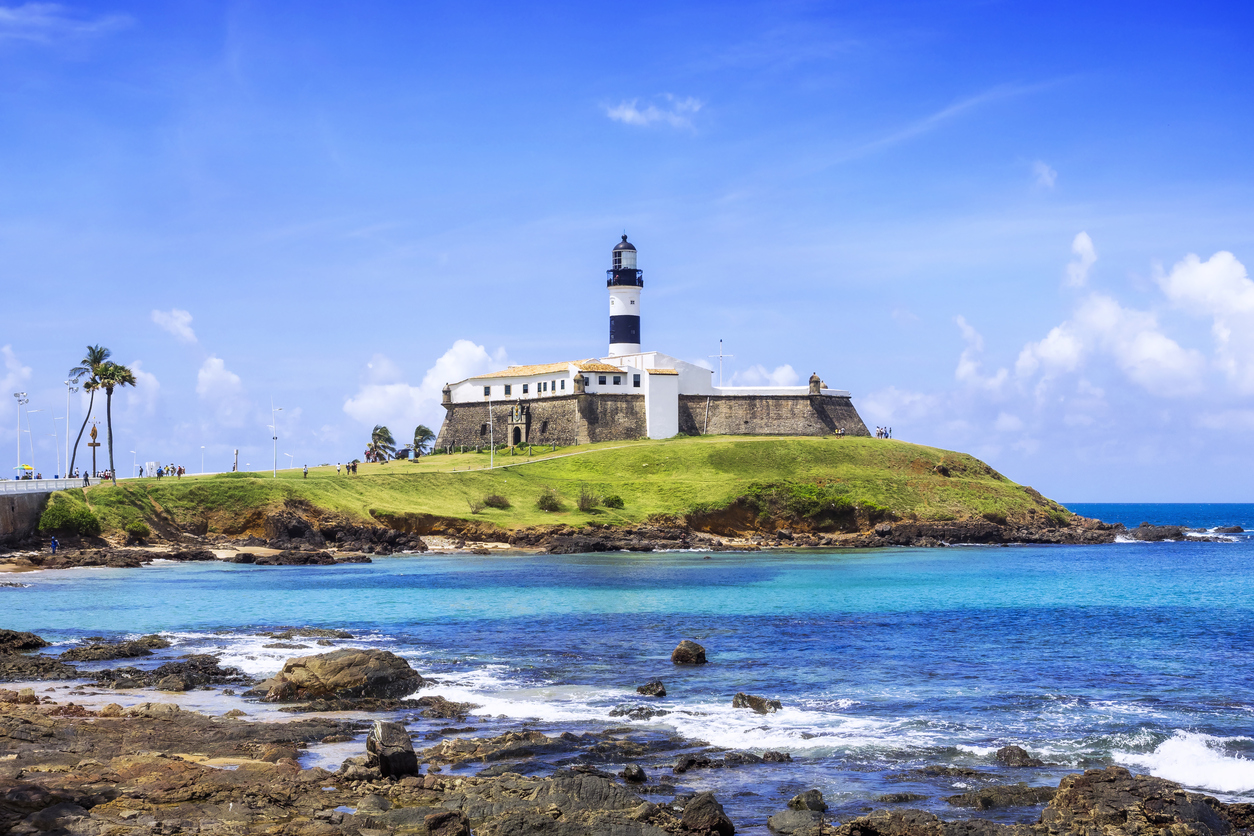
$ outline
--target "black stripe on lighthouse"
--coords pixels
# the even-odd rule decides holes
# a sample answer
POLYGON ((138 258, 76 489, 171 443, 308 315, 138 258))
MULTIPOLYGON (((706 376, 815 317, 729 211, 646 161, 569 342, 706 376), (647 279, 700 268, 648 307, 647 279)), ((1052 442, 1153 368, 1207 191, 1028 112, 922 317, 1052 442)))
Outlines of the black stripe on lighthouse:
POLYGON ((610 320, 610 344, 640 344, 640 315, 611 315, 610 320))

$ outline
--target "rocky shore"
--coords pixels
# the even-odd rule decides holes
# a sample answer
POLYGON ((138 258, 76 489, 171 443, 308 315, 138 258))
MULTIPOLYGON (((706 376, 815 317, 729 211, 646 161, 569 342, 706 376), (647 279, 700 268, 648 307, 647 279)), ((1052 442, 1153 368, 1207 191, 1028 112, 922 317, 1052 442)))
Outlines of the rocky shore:
MULTIPOLYGON (((939 778, 970 789, 940 797, 908 792, 879 797, 873 804, 831 806, 818 789, 799 791, 764 821, 736 821, 719 800, 719 776, 730 770, 793 770, 788 753, 715 750, 699 741, 641 736, 628 727, 581 733, 545 733, 526 726, 482 737, 474 726, 439 724, 475 722, 476 705, 452 702, 432 692, 440 687, 393 653, 377 649, 343 648, 289 659, 273 676, 257 683, 210 655, 189 656, 149 669, 107 669, 88 674, 70 664, 139 658, 155 641, 94 642, 55 658, 31 655, 48 647, 38 635, 0 630, 0 650, 7 656, 62 664, 79 684, 0 689, 0 833, 117 836, 193 833, 376 836, 392 833, 469 836, 586 836, 727 836, 748 830, 792 836, 1065 836, 1221 836, 1253 832, 1254 804, 1226 804, 1168 781, 1110 766, 1065 776, 1056 785, 1033 778, 1045 764, 1018 746, 1003 747, 990 760, 1003 771, 944 766, 913 768, 902 779, 939 778), (120 689, 163 692, 205 689, 239 695, 238 707, 214 717, 161 701, 160 693, 125 706, 111 700, 120 689), (300 718, 268 723, 249 718, 264 706, 293 709, 300 718), (333 769, 308 763, 313 751, 333 746, 346 753, 333 769), (1007 824, 1006 811, 1019 811, 1017 823, 1007 824), (1006 771, 1022 780, 999 783, 1006 771)), ((731 704, 764 715, 779 709, 779 702, 739 692, 731 704)), ((699 665, 706 661, 701 645, 685 641, 676 648, 675 665, 699 665)), ((342 631, 297 629, 274 631, 271 637, 340 640, 342 631)), ((665 697, 665 685, 656 679, 636 689, 646 701, 665 697)))

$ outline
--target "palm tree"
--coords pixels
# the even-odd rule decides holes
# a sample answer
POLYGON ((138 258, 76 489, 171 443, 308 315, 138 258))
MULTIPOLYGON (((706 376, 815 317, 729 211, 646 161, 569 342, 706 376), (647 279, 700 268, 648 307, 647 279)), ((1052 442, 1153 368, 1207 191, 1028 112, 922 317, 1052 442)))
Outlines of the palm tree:
POLYGON ((430 428, 425 425, 420 425, 415 429, 412 449, 420 456, 424 455, 435 438, 435 434, 430 428))
POLYGON ((382 425, 376 425, 372 431, 371 440, 367 450, 375 453, 380 460, 385 461, 390 458, 394 458, 396 454, 396 446, 395 441, 389 429, 382 425))
POLYGON ((109 469, 112 482, 116 486, 116 474, 114 466, 113 447, 113 437, 111 421, 111 400, 115 387, 122 386, 134 386, 136 382, 133 372, 128 367, 107 361, 100 368, 98 372, 98 386, 104 388, 106 392, 106 406, 109 459, 109 469))
POLYGON ((68 473, 73 473, 73 467, 79 445, 84 431, 91 416, 92 408, 94 404, 94 393, 99 386, 99 370, 108 360, 111 354, 110 350, 100 345, 86 347, 86 354, 80 364, 70 370, 69 374, 71 381, 78 382, 83 376, 89 376, 88 380, 83 386, 83 390, 91 393, 88 410, 74 446, 74 452, 70 462, 68 473))

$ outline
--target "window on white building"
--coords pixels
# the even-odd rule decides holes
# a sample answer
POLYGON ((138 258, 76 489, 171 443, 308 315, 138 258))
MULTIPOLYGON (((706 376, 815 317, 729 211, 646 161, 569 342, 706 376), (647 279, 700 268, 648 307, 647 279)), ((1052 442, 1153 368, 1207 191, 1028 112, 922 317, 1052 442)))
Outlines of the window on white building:
POLYGON ((506 384, 504 387, 504 395, 508 397, 511 395, 511 385, 506 384))
POLYGON ((613 385, 621 385, 621 376, 614 376, 613 379, 613 385))
POLYGON ((486 397, 490 396, 491 392, 491 387, 489 386, 484 386, 484 396, 486 397))
POLYGON ((565 385, 566 381, 567 380, 563 379, 560 382, 560 389, 564 391, 565 389, 565 385))
POLYGON ((599 385, 605 386, 607 379, 605 375, 600 375, 598 378, 599 385))
POLYGON ((633 374, 633 388, 641 388, 641 374, 633 374))
POLYGON ((522 387, 522 394, 528 394, 529 388, 529 384, 523 384, 522 387))

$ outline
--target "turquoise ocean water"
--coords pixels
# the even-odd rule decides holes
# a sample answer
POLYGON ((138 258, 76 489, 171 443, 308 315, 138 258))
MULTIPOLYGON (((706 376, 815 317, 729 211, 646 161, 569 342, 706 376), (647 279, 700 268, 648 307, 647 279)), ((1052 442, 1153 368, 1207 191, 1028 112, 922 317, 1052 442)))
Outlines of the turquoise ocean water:
MULTIPOLYGON (((918 792, 929 799, 918 804, 949 816, 964 814, 938 800, 979 782, 917 771, 929 765, 974 767, 1006 780, 1050 783, 1079 768, 1117 763, 1232 799, 1254 800, 1254 538, 1240 533, 1223 542, 1123 543, 1092 547, 966 547, 802 552, 627 554, 528 557, 402 556, 334 568, 158 564, 142 570, 80 570, 23 574, 27 587, 0 589, 1 626, 33 631, 67 645, 90 637, 165 632, 177 642, 166 656, 209 651, 257 676, 273 673, 287 656, 316 652, 266 647, 258 631, 288 625, 338 627, 357 633, 355 644, 393 649, 438 683, 430 692, 484 706, 472 723, 482 735, 526 724, 550 733, 619 729, 653 748, 642 762, 651 773, 667 772, 676 750, 703 744, 746 751, 787 750, 794 763, 691 772, 675 777, 681 790, 715 788, 743 833, 763 832, 764 818, 800 789, 819 786, 840 814, 855 815, 887 792, 918 792), (1019 744, 1052 765, 1029 773, 997 767, 990 754, 1005 744, 1019 744), (684 637, 706 645, 711 664, 682 670, 669 664, 669 651, 684 637), (737 690, 780 699, 785 709, 765 717, 729 706, 737 690), (669 696, 655 703, 635 695, 634 687, 656 676, 665 680, 669 696), (649 720, 626 720, 610 712, 645 703, 671 712, 649 720)), ((1238 524, 1254 530, 1254 505, 1073 505, 1079 513, 1133 526, 1144 520, 1205 528, 1238 524)), ((188 696, 193 705, 224 710, 237 699, 208 693, 188 696)), ((307 760, 333 764, 348 752, 313 749, 307 760)), ((1034 812, 1013 809, 996 815, 1012 821, 1034 812)), ((556 768, 557 756, 531 769, 556 768)))

